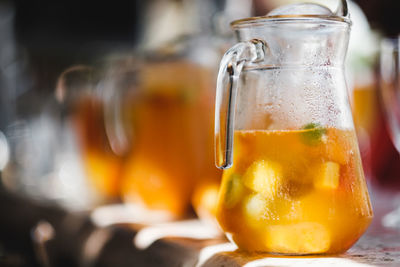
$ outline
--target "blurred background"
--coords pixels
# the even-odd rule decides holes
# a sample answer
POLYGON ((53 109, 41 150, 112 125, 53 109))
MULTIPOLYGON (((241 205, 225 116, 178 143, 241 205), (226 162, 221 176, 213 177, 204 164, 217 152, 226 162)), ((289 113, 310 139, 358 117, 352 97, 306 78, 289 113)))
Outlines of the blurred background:
MULTIPOLYGON (((87 242, 97 225, 90 218, 90 214, 99 207, 119 207, 125 202, 124 216, 137 223, 158 222, 199 217, 211 225, 215 224, 213 217, 221 173, 214 167, 213 144, 213 126, 215 85, 219 62, 223 54, 235 41, 228 22, 241 18, 264 15, 277 6, 302 1, 288 0, 118 0, 111 2, 66 0, 54 1, 47 0, 33 1, 0 1, 0 266, 54 266, 106 265, 113 262, 106 256, 87 254, 87 242)), ((396 38, 400 31, 400 23, 397 17, 400 10, 400 2, 393 0, 358 0, 349 2, 353 28, 346 68, 351 102, 366 176, 371 186, 394 191, 400 190, 400 158, 389 137, 379 94, 379 61, 380 41, 385 38, 396 38)), ((335 7, 337 3, 333 1, 321 1, 335 7)))

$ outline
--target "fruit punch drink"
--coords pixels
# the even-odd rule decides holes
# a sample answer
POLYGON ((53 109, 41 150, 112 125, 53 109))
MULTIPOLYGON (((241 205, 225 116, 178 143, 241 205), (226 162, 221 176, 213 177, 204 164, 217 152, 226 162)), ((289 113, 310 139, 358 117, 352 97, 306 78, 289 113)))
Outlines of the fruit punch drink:
POLYGON ((260 130, 236 130, 234 136, 234 166, 224 171, 217 212, 218 221, 229 237, 243 250, 290 254, 327 254, 344 252, 356 242, 367 228, 372 218, 372 211, 362 169, 356 137, 354 131, 320 127, 316 124, 309 124, 301 130, 272 131, 260 130))
POLYGON ((222 184, 219 194, 217 218, 227 236, 243 250, 290 255, 329 254, 344 252, 365 232, 373 216, 361 163, 347 92, 344 65, 350 33, 350 20, 346 0, 342 0, 335 10, 314 3, 300 3, 279 7, 269 12, 266 16, 249 18, 231 22, 239 41, 226 52, 221 62, 218 76, 215 118, 215 152, 216 166, 224 170, 222 184))
POLYGON ((75 105, 73 120, 81 150, 83 164, 88 178, 91 184, 104 200, 113 200, 119 198, 120 182, 123 158, 118 156, 112 151, 107 138, 104 122, 103 105, 100 100, 90 96, 82 96, 75 105))
POLYGON ((165 211, 176 217, 183 217, 189 209, 193 189, 200 179, 211 179, 218 174, 212 163, 212 103, 213 75, 208 69, 188 61, 182 60, 171 61, 165 62, 150 62, 143 66, 138 77, 140 85, 134 90, 129 91, 130 95, 126 96, 126 128, 133 128, 133 138, 131 151, 128 155, 124 166, 122 186, 122 197, 126 202, 143 204, 148 209, 165 211))

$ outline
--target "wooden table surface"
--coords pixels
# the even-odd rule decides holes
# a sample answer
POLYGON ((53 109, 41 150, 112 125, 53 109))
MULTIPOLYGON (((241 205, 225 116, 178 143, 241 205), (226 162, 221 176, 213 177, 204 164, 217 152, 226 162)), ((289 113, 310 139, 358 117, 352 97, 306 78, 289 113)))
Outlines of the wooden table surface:
POLYGON ((107 240, 105 243, 108 248, 107 253, 103 253, 96 261, 113 263, 122 260, 132 262, 133 266, 153 266, 214 267, 243 266, 247 267, 310 266, 400 266, 400 231, 388 230, 376 232, 369 231, 348 251, 344 254, 324 257, 286 257, 263 254, 249 254, 237 251, 235 246, 222 238, 200 239, 177 237, 170 237, 158 238, 147 244, 137 244, 138 239, 144 233, 153 231, 158 227, 144 228, 136 232, 135 226, 123 225, 113 226, 113 240, 107 240))
MULTIPOLYGON (((108 266, 129 267, 133 266, 146 267, 216 267, 243 266, 247 267, 286 266, 400 266, 400 214, 391 218, 385 215, 400 206, 400 191, 394 192, 383 191, 373 187, 370 191, 375 217, 366 234, 345 254, 326 257, 282 257, 270 255, 250 255, 237 251, 234 245, 229 243, 213 228, 208 227, 195 219, 173 223, 147 224, 143 221, 147 216, 139 215, 126 206, 118 205, 107 207, 101 207, 90 213, 72 213, 58 208, 41 205, 0 190, 0 209, 5 216, 0 216, 0 242, 0 261, 0 266, 65 266, 102 267, 108 266), (399 218, 394 228, 383 227, 395 218, 399 218), (6 264, 11 262, 15 265, 6 264)), ((148 218, 151 222, 155 218, 148 218)))
POLYGON ((356 245, 351 248, 348 252, 342 255, 325 257, 279 257, 271 255, 248 255, 238 252, 221 252, 216 254, 199 266, 205 267, 240 266, 252 267, 281 266, 354 266, 400 266, 400 234, 398 233, 389 233, 382 235, 367 234, 362 237, 356 245))
MULTIPOLYGON (((247 267, 290 266, 400 266, 400 228, 387 228, 382 226, 382 218, 400 203, 399 193, 390 193, 375 190, 370 190, 375 214, 374 220, 366 234, 345 254, 325 257, 286 257, 270 255, 248 254, 238 251, 234 245, 229 243, 223 238, 217 238, 217 233, 195 220, 149 226, 134 224, 121 224, 112 226, 113 231, 123 231, 125 236, 130 232, 130 237, 125 240, 126 244, 122 244, 120 239, 113 242, 119 242, 118 247, 129 247, 125 254, 120 251, 116 252, 109 251, 107 255, 102 254, 102 260, 108 258, 110 263, 117 258, 116 253, 120 256, 124 255, 125 260, 131 257, 133 266, 151 266, 214 267, 243 266, 247 267)), ((110 226, 103 226, 99 229, 110 229, 110 226)))

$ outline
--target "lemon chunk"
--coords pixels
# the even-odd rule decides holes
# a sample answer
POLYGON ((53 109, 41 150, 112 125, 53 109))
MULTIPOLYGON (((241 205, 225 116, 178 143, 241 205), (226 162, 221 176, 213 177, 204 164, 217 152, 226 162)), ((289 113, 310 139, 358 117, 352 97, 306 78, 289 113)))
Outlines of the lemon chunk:
POLYGON ((315 187, 321 189, 337 189, 339 185, 340 169, 340 165, 334 162, 329 161, 322 164, 318 173, 317 177, 315 177, 314 184, 315 187))
POLYGON ((243 202, 243 216, 244 216, 247 223, 251 226, 257 226, 259 221, 263 219, 264 218, 269 217, 268 214, 268 204, 269 206, 268 200, 263 197, 262 195, 258 194, 251 194, 245 198, 243 202))
POLYGON ((233 174, 228 174, 227 180, 225 184, 224 204, 226 208, 233 208, 240 200, 242 196, 243 192, 243 185, 241 180, 241 176, 235 173, 231 173, 233 174))
POLYGON ((275 197, 281 188, 283 183, 282 167, 279 163, 271 161, 264 160, 260 160, 253 163, 247 170, 243 178, 243 182, 245 186, 254 191, 261 194, 266 198, 271 198, 275 197))
POLYGON ((219 189, 220 186, 219 183, 213 182, 208 182, 204 184, 197 187, 194 192, 192 198, 192 204, 197 214, 201 219, 203 218, 207 219, 211 217, 215 217, 217 208, 219 189))
POLYGON ((285 253, 301 254, 322 253, 328 251, 331 241, 329 232, 324 226, 318 223, 310 222, 304 222, 288 225, 273 225, 269 227, 268 235, 266 238, 266 246, 273 252, 277 251, 285 253))

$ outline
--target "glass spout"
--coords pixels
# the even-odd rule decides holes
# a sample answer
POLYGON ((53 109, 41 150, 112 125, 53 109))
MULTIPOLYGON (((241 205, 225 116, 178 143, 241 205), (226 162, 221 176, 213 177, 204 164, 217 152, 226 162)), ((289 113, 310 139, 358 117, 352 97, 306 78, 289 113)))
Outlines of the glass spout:
POLYGON ((348 7, 347 0, 340 0, 338 7, 335 13, 335 15, 347 18, 349 17, 349 12, 348 7))

